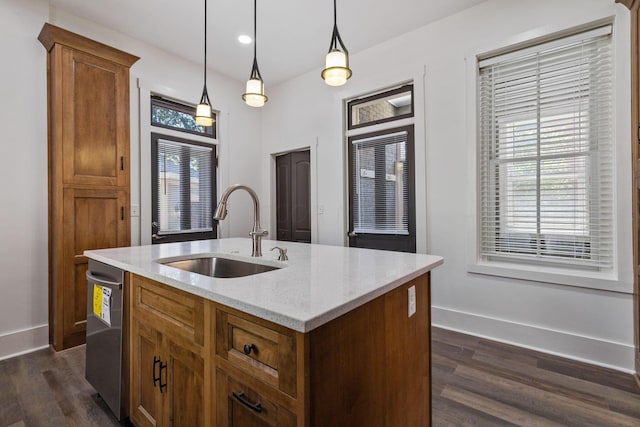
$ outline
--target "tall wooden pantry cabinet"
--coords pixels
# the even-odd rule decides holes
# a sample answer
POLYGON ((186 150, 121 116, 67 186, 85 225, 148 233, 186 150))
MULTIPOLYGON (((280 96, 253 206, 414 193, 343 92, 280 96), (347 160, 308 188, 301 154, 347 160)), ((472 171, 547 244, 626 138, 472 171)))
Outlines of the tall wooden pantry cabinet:
POLYGON ((88 261, 83 255, 83 250, 125 246, 130 245, 129 144, 129 69, 139 58, 55 26, 45 23, 38 38, 47 50, 48 104, 49 282, 49 342, 57 351, 85 343, 87 283, 85 275, 88 261))

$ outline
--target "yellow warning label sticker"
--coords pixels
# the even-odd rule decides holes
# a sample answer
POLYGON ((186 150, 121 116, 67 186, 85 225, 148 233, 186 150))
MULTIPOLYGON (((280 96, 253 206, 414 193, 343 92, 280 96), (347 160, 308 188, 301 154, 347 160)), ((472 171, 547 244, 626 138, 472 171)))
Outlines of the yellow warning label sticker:
POLYGON ((109 287, 104 287, 94 283, 93 288, 93 312, 96 317, 104 322, 108 325, 111 325, 110 313, 111 297, 112 291, 109 287))
POLYGON ((94 284, 93 289, 93 312, 96 317, 101 318, 102 316, 103 287, 96 284, 94 284))

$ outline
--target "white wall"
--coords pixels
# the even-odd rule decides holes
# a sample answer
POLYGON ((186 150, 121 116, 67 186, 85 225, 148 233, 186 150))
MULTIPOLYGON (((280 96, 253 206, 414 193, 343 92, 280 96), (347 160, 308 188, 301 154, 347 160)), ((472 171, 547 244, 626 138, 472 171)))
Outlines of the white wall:
MULTIPOLYGON (((0 125, 4 132, 0 150, 0 158, 5 159, 0 174, 2 201, 0 212, 0 269, 3 273, 0 283, 0 359, 48 345, 47 184, 47 107, 46 52, 37 37, 44 23, 48 22, 141 57, 131 70, 131 203, 142 206, 142 226, 139 217, 132 220, 132 244, 149 241, 150 221, 146 215, 150 210, 150 185, 143 175, 149 161, 148 143, 141 153, 141 143, 149 136, 140 132, 148 118, 148 109, 143 109, 140 117, 138 80, 146 90, 161 88, 166 94, 195 104, 199 99, 202 89, 202 67, 169 54, 161 50, 49 6, 47 1, 0 0, 0 44, 7 60, 0 69, 0 125)), ((220 191, 238 181, 258 189, 260 183, 259 152, 253 149, 259 145, 260 112, 245 105, 241 99, 244 83, 210 71, 208 75, 208 87, 213 107, 221 112, 219 119, 220 191)), ((230 198, 228 219, 221 223, 222 236, 246 236, 252 225, 252 205, 249 196, 236 194, 230 198)))
POLYGON ((48 248, 47 181, 47 150, 46 61, 45 50, 37 39, 40 30, 48 15, 48 6, 45 2, 33 1, 0 0, 0 48, 6 55, 0 70, 0 127, 3 131, 0 153, 2 164, 0 171, 1 200, 0 205, 0 300, 0 359, 8 349, 12 354, 48 344, 48 279, 47 258, 48 248))
MULTIPOLYGON (((445 264, 433 273, 433 318, 434 324, 624 370, 633 370, 633 342, 630 179, 629 16, 627 9, 609 0, 521 0, 491 0, 478 6, 351 56, 350 61, 354 75, 345 87, 327 88, 318 76, 322 57, 317 70, 271 89, 269 105, 263 112, 263 154, 262 159, 263 191, 274 202, 273 177, 270 155, 305 145, 316 146, 317 167, 312 176, 312 188, 318 188, 313 202, 315 226, 321 243, 344 245, 346 229, 346 187, 342 100, 409 80, 414 80, 415 94, 417 238, 418 250, 444 256, 445 264), (467 128, 468 103, 475 101, 467 96, 468 78, 465 57, 483 52, 484 48, 506 46, 519 39, 535 37, 541 33, 568 28, 615 15, 616 92, 618 249, 619 255, 615 292, 487 276, 467 273, 470 225, 475 220, 474 177, 471 167, 475 141, 467 128), (324 214, 319 214, 317 207, 324 207, 324 214)), ((269 209, 269 223, 274 224, 273 209, 269 209)))

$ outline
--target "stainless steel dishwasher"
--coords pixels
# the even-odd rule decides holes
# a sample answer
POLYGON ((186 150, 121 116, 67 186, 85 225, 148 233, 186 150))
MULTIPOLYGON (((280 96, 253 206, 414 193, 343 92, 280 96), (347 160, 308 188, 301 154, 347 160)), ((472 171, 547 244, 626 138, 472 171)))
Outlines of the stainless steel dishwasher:
POLYGON ((122 420, 128 417, 128 379, 124 377, 123 362, 123 295, 124 271, 109 265, 90 259, 86 276, 88 284, 86 342, 86 365, 85 376, 113 412, 118 420, 122 420))

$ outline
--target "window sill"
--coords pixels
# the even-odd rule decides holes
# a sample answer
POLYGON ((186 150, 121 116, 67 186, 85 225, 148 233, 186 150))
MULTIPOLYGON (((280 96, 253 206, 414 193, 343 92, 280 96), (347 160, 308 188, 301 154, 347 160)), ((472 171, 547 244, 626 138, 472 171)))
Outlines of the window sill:
POLYGON ((586 271, 558 268, 535 265, 526 265, 514 263, 492 261, 488 262, 478 262, 467 267, 469 273, 530 281, 608 291, 633 294, 633 283, 625 283, 619 280, 617 273, 613 272, 604 272, 586 271))

